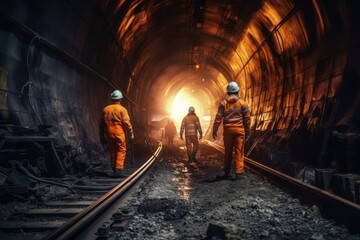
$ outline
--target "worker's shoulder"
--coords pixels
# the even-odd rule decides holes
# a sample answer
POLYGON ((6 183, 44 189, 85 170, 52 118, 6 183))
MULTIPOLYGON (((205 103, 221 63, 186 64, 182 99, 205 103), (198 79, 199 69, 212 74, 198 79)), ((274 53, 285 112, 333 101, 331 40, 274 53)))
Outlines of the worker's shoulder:
POLYGON ((125 107, 119 104, 111 104, 107 106, 102 110, 105 111, 127 111, 125 107))
POLYGON ((190 121, 195 122, 199 121, 199 117, 195 114, 194 115, 190 115, 189 117, 190 121))
POLYGON ((183 119, 183 121, 193 121, 197 119, 198 118, 197 115, 193 114, 189 115, 186 115, 183 119))
POLYGON ((108 105, 103 108, 104 113, 106 111, 110 111, 108 110, 112 109, 112 105, 108 105))
POLYGON ((227 102, 226 98, 225 98, 221 100, 220 103, 222 105, 226 104, 227 102))

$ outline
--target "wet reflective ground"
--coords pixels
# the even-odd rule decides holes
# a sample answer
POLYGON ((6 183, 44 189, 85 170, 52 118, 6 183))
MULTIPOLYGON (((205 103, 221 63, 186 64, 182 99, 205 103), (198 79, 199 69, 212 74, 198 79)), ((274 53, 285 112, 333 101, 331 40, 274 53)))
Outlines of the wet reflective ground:
POLYGON ((157 164, 150 176, 130 200, 139 210, 130 223, 126 231, 112 233, 120 239, 210 239, 215 236, 221 239, 360 239, 359 235, 350 234, 346 228, 338 226, 331 221, 323 218, 317 206, 302 205, 299 200, 293 198, 288 194, 247 169, 245 173, 245 178, 241 180, 227 180, 213 181, 217 174, 221 174, 222 155, 218 152, 206 145, 201 145, 198 156, 199 164, 188 163, 185 149, 178 146, 169 148, 165 145, 161 160, 157 164))

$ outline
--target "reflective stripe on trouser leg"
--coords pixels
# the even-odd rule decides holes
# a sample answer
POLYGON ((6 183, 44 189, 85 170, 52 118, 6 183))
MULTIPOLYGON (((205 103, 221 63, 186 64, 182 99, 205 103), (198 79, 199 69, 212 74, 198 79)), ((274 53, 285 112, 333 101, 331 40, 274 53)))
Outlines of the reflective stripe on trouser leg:
POLYGON ((228 131, 224 130, 224 145, 225 149, 224 166, 224 170, 225 174, 229 174, 231 169, 232 158, 232 154, 234 141, 234 134, 230 131, 228 131))
POLYGON ((235 171, 237 174, 245 172, 244 171, 244 135, 237 135, 234 137, 235 155, 235 171))
POLYGON ((198 150, 198 144, 199 146, 197 136, 189 135, 191 136, 186 136, 186 140, 187 154, 188 156, 194 154, 194 156, 195 156, 198 150))

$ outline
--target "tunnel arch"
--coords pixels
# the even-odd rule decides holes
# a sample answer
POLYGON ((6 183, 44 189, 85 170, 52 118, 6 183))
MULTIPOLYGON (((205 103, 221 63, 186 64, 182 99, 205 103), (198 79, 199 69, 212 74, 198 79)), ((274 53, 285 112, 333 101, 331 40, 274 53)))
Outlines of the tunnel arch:
POLYGON ((334 129, 357 134, 359 130, 359 118, 356 113, 359 107, 358 39, 357 27, 359 22, 357 1, 290 0, 248 1, 235 0, 223 1, 146 1, 90 0, 87 5, 76 1, 55 1, 52 5, 44 0, 38 0, 39 8, 24 0, 0 3, 1 15, 1 66, 0 70, 2 91, 1 114, 3 122, 43 130, 39 125, 55 125, 62 143, 66 143, 66 132, 61 132, 60 124, 71 125, 76 135, 70 144, 86 139, 83 144, 88 148, 98 147, 98 137, 95 130, 88 133, 88 129, 96 129, 102 107, 109 103, 109 95, 116 88, 122 89, 126 97, 122 103, 128 108, 136 130, 142 133, 148 126, 152 112, 165 112, 161 104, 194 80, 208 98, 210 115, 214 116, 218 104, 225 94, 226 83, 234 79, 241 87, 240 95, 249 103, 251 110, 251 126, 255 140, 265 135, 263 142, 281 141, 282 150, 298 152, 295 146, 301 138, 313 141, 313 146, 301 145, 309 148, 309 162, 327 165, 331 157, 321 155, 325 152, 330 155, 329 145, 334 129), (187 75, 191 76, 183 84, 182 79, 187 75), (26 61, 28 53, 31 58, 30 65, 26 61), (292 150, 285 142, 293 143, 292 150), (32 74, 29 78, 28 67, 32 74), (194 68, 199 63, 200 69, 194 68))

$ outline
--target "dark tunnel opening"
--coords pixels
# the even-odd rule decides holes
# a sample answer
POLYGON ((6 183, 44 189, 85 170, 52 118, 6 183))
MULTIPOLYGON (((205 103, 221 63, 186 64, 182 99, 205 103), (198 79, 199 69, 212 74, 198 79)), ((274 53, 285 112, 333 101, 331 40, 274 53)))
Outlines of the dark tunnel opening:
MULTIPOLYGON (((227 82, 236 81, 240 87, 240 96, 249 103, 251 111, 251 138, 246 144, 247 156, 292 176, 304 175, 308 168, 334 168, 343 173, 360 174, 359 85, 360 79, 358 17, 359 1, 292 0, 250 1, 235 0, 227 1, 143 1, 94 0, 88 1, 33 1, 17 0, 0 2, 0 87, 1 141, 0 145, 3 149, 16 148, 16 144, 5 141, 7 136, 48 136, 48 141, 64 148, 77 149, 88 152, 101 150, 98 129, 101 111, 110 101, 110 93, 115 89, 120 89, 125 97, 123 103, 129 110, 137 141, 142 142, 155 132, 160 131, 168 119, 174 119, 179 130, 179 123, 191 104, 196 108, 201 118, 208 140, 218 104, 225 94, 227 82)), ((42 172, 45 145, 37 147, 39 154, 33 159, 41 158, 36 166, 42 172)), ((3 163, 10 155, 0 154, 3 163)))

